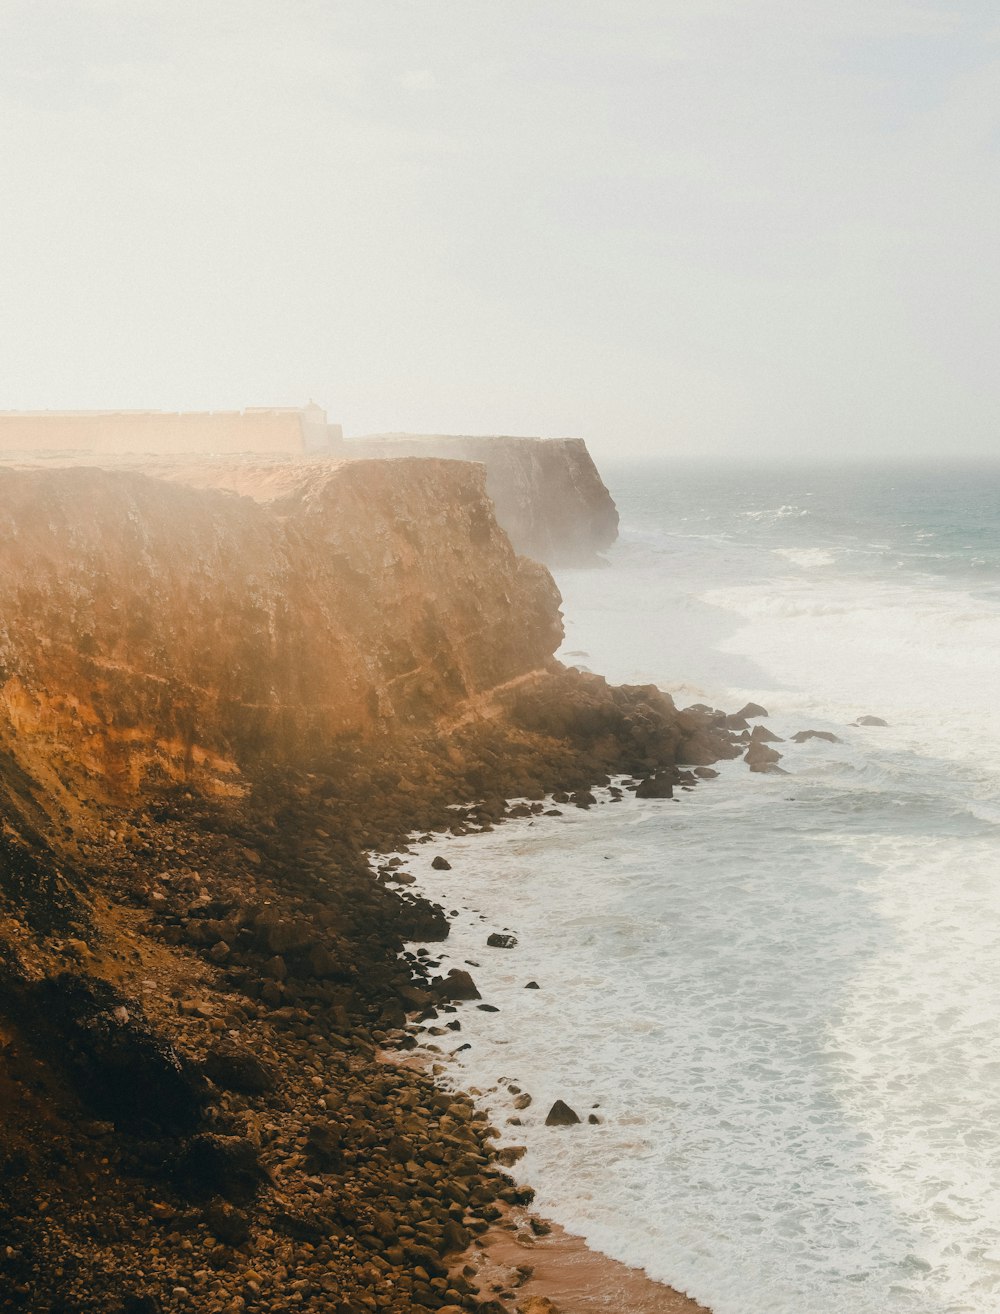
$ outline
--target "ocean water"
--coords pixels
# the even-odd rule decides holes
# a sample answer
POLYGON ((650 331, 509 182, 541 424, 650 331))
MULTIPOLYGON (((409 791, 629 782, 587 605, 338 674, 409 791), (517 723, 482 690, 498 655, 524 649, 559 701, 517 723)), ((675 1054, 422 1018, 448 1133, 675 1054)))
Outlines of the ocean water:
POLYGON ((605 471, 622 513, 622 535, 605 569, 561 572, 567 635, 562 657, 619 681, 658 683, 682 705, 701 700, 733 710, 750 698, 769 708, 768 725, 782 737, 810 728, 834 731, 841 743, 778 744, 788 775, 751 775, 741 761, 674 802, 627 800, 504 825, 486 836, 434 840, 407 861, 421 889, 456 913, 440 970, 467 963, 493 1013, 460 1004, 461 1032, 428 1040, 447 1057, 449 1081, 478 1091, 508 1143, 528 1146, 514 1173, 537 1188, 537 1207, 601 1249, 692 1295, 721 1314, 994 1314, 1000 1296, 1000 467, 716 470, 662 465, 605 471), (585 1118, 578 1128, 546 1129, 543 1117, 558 1097, 585 1118), (486 948, 488 932, 507 928, 518 937, 513 950, 486 948), (527 1110, 516 1112, 511 1084, 533 1096, 527 1110), (865 713, 886 719, 885 729, 852 726, 865 713), (434 853, 445 852, 453 870, 432 871, 434 853))

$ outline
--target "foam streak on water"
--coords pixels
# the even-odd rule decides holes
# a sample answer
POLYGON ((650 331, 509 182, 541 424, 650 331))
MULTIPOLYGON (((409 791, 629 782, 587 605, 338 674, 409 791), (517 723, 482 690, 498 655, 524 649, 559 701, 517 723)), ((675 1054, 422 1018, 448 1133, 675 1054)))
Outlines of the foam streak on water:
MULTIPOLYGON (((423 890, 458 912, 441 970, 466 962, 496 1014, 461 1005, 462 1032, 439 1046, 471 1045, 449 1065, 456 1081, 479 1088, 508 1140, 529 1146, 517 1173, 538 1189, 538 1206, 603 1250, 693 1294, 720 1314, 990 1314, 1000 1306, 1000 911, 998 864, 1000 741, 993 656, 1000 648, 1000 601, 976 575, 1000 543, 984 511, 975 536, 942 491, 915 483, 903 500, 864 502, 833 478, 770 490, 706 478, 674 509, 648 478, 617 488, 626 534, 609 570, 564 575, 569 648, 615 679, 655 679, 684 700, 763 700, 776 733, 832 728, 843 742, 783 746, 788 777, 752 777, 739 762, 677 803, 634 800, 508 824, 491 834, 419 846, 409 864, 423 890), (601 1124, 547 1130, 543 1115, 558 1097, 601 1124), (519 938, 515 950, 487 949, 487 933, 509 927, 519 938), (510 1081, 534 1096, 516 1127, 510 1081), (891 722, 883 731, 849 726, 866 711, 891 722), (429 859, 445 844, 452 871, 433 872, 429 859), (928 541, 951 563, 928 569, 928 541)), ((953 501, 972 498, 967 484, 953 486, 953 501)))

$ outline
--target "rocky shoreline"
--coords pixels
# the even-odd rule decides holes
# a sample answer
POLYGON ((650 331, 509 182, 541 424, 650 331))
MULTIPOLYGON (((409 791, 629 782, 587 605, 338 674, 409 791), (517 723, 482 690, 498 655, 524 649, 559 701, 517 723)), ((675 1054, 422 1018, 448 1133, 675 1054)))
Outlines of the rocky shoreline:
POLYGON ((8 912, 0 984, 4 1020, 4 1125, 0 1198, 0 1309, 238 1312, 242 1310, 504 1309, 497 1293, 479 1291, 462 1253, 511 1206, 531 1203, 498 1163, 487 1121, 464 1097, 438 1089, 427 1072, 381 1063, 378 1051, 412 1014, 448 1008, 449 987, 399 956, 405 940, 446 937, 443 911, 371 877, 364 853, 391 850, 415 829, 465 833, 501 822, 511 796, 538 800, 555 787, 586 807, 588 786, 621 768, 651 781, 681 778, 685 761, 736 755, 730 735, 703 715, 679 713, 653 689, 614 690, 595 677, 568 671, 543 690, 523 689, 500 722, 376 746, 343 748, 310 771, 263 772, 244 800, 206 802, 175 788, 137 809, 105 809, 102 834, 81 845, 74 868, 45 841, 17 840, 22 897, 5 881, 8 912))

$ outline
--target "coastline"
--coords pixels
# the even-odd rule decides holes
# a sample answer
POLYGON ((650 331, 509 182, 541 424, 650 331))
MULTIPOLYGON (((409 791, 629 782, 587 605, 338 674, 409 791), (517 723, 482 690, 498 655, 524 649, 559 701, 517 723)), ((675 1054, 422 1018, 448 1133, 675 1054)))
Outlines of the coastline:
POLYGON ((540 1297, 552 1302, 560 1314, 600 1314, 610 1309, 636 1314, 711 1314, 710 1310, 685 1294, 648 1277, 642 1270, 634 1269, 590 1248, 584 1240, 549 1221, 547 1234, 537 1237, 519 1220, 512 1217, 507 1226, 496 1226, 483 1238, 476 1278, 485 1286, 517 1280, 516 1295, 518 1303, 540 1297), (522 1277, 525 1266, 531 1269, 530 1277, 522 1277))

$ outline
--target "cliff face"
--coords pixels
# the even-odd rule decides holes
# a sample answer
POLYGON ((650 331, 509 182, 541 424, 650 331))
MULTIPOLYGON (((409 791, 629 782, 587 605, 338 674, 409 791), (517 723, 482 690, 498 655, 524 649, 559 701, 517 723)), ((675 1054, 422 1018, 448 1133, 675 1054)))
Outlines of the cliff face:
POLYGON ((516 556, 494 519, 480 468, 457 462, 376 462, 292 469, 242 478, 263 501, 127 473, 92 469, 0 471, 0 752, 64 803, 82 772, 96 795, 118 796, 171 781, 189 781, 216 793, 239 792, 240 766, 257 761, 303 761, 337 737, 417 727, 473 710, 491 691, 545 665, 561 638, 557 590, 544 568, 516 556))
POLYGON ((384 434, 344 443, 344 454, 368 457, 428 456, 452 458, 482 463, 486 470, 486 488, 495 505, 497 518, 518 551, 552 565, 592 564, 597 554, 614 544, 618 531, 618 512, 583 440, 384 434))

